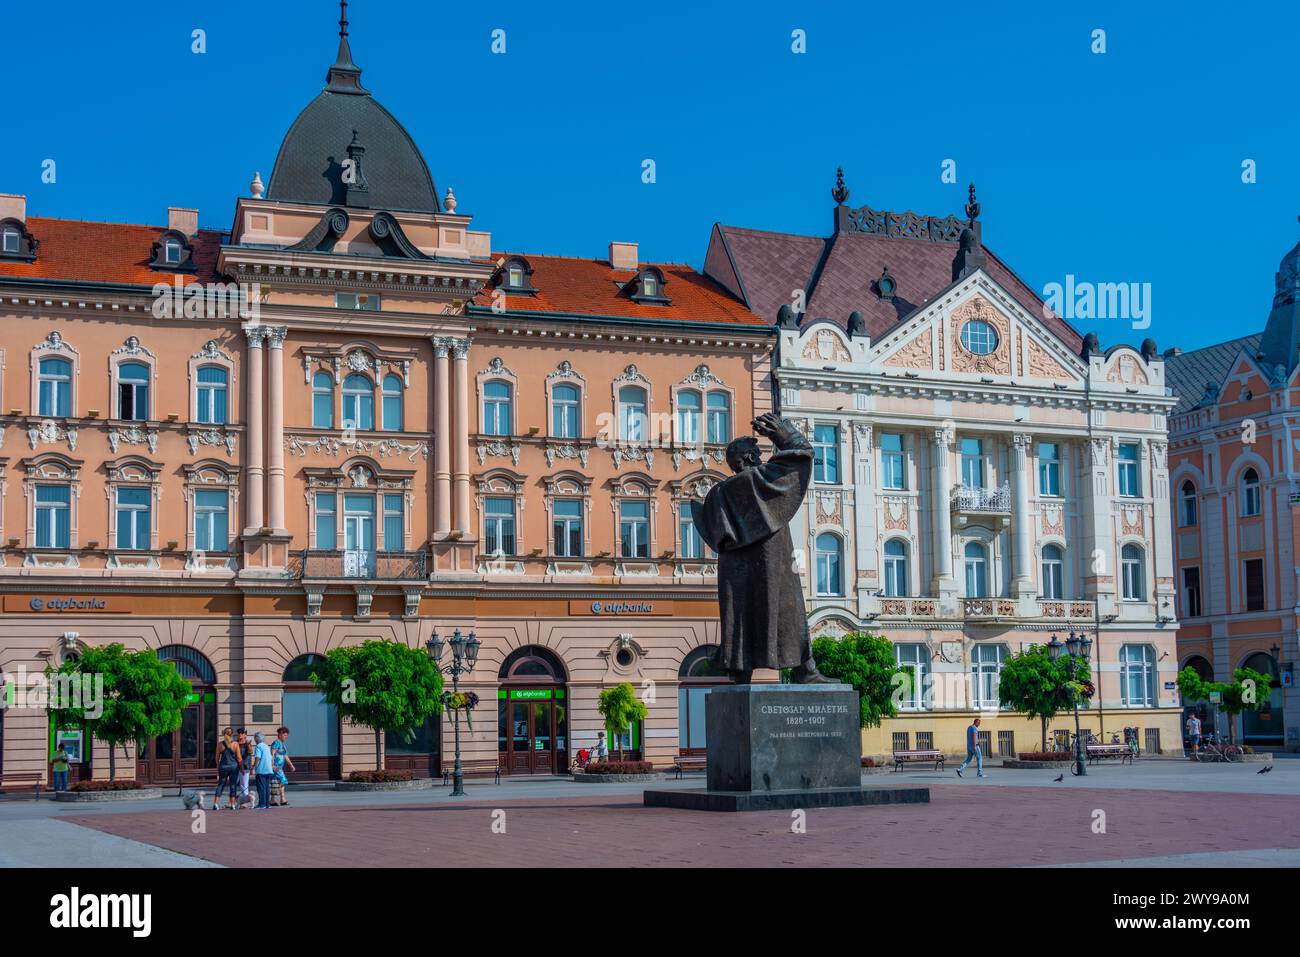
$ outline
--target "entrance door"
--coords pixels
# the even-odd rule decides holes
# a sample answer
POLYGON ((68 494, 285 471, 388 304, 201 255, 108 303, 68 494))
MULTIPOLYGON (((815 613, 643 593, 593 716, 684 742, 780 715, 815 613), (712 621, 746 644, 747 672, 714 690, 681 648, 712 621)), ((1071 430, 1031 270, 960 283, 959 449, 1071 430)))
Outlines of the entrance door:
POLYGON ((141 743, 137 757, 137 779, 146 783, 175 783, 178 770, 191 770, 214 767, 217 731, 216 722, 216 697, 213 691, 196 692, 189 695, 190 701, 183 710, 181 726, 174 731, 141 743))
POLYGON ((563 688, 531 688, 501 689, 498 700, 499 733, 498 740, 500 760, 504 772, 518 774, 558 774, 567 770, 567 705, 563 688))
POLYGON ((344 537, 345 541, 344 564, 344 576, 367 578, 374 576, 375 518, 375 502, 373 496, 345 494, 344 537))

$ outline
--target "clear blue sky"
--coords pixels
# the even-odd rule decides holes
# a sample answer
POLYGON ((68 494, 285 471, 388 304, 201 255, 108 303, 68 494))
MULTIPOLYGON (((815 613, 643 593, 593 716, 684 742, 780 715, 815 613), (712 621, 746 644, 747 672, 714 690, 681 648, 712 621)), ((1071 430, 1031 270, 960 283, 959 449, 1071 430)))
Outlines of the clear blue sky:
MULTIPOLYGON (((1160 346, 1196 347, 1263 328, 1277 262, 1300 236, 1300 138, 1294 82, 1300 4, 1261 1, 1239 9, 1218 3, 670 2, 457 3, 422 0, 356 0, 349 7, 353 50, 366 86, 407 126, 427 158, 440 192, 449 185, 497 248, 598 257, 611 239, 640 241, 645 259, 701 264, 712 222, 809 233, 830 231, 834 167, 844 165, 854 204, 932 214, 960 213, 970 179, 978 185, 986 243, 1038 290, 1070 273, 1085 281, 1152 283, 1153 326, 1143 334, 1118 321, 1093 322, 1105 345, 1153 335, 1160 346), (489 50, 494 28, 507 30, 507 54, 489 50), (791 30, 806 30, 807 54, 791 53, 791 30), (957 161, 957 185, 940 182, 941 162, 957 161), (1094 28, 1106 30, 1106 54, 1089 51, 1094 28), (1242 184, 1241 162, 1257 162, 1258 183, 1242 184), (657 183, 640 182, 645 157, 657 162, 657 183)), ((219 3, 10 3, 4 12, 7 72, 17 83, 6 98, 0 191, 26 193, 30 214, 158 224, 168 205, 199 207, 202 224, 225 228, 255 169, 268 181, 280 139, 296 115, 320 89, 336 48, 337 5, 329 0, 219 3), (40 183, 41 162, 58 162, 58 183, 40 183), (207 31, 207 54, 190 52, 194 28, 207 31)))

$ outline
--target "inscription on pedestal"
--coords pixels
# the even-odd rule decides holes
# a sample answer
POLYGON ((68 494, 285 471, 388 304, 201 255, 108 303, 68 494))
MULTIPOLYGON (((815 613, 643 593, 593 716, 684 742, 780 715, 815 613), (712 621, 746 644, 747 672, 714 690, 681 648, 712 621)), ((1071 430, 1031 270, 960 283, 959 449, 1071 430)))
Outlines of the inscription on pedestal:
POLYGON ((764 792, 768 791, 861 786, 858 694, 850 686, 841 684, 753 685, 715 688, 706 700, 708 790, 764 792))

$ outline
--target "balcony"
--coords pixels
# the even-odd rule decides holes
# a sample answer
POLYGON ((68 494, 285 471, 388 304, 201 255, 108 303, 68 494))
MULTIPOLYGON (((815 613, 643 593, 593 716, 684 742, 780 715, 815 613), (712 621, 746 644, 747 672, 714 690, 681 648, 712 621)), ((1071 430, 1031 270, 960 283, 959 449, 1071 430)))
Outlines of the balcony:
POLYGON ((1005 484, 999 487, 991 489, 963 486, 956 486, 951 489, 950 501, 952 510, 959 512, 1006 514, 1011 512, 1012 498, 1009 485, 1005 484))
POLYGON ((414 552, 381 552, 365 550, 306 550, 301 553, 299 576, 304 579, 355 579, 375 581, 417 581, 428 578, 428 553, 424 551, 414 552))

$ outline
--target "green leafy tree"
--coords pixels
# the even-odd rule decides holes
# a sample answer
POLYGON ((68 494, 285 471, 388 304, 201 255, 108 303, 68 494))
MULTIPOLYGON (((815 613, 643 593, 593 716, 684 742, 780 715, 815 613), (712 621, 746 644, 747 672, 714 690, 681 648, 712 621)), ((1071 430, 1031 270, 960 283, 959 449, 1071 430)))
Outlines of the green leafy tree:
MULTIPOLYGON (((104 698, 99 703, 83 700, 77 706, 51 708, 53 719, 57 727, 83 725, 91 735, 108 744, 110 778, 116 778, 115 748, 128 743, 170 733, 180 727, 187 696, 191 691, 190 683, 179 674, 173 663, 160 661, 153 649, 127 652, 121 644, 86 648, 79 658, 66 660, 56 672, 47 669, 48 674, 95 678, 102 677, 104 698)), ((63 700, 62 705, 74 704, 63 700)))
MULTIPOLYGON (((1220 694, 1219 710, 1233 718, 1247 710, 1260 711, 1269 703, 1272 691, 1272 676, 1247 668, 1234 669, 1232 682, 1207 681, 1190 667, 1185 667, 1178 675, 1178 686, 1184 701, 1209 701, 1214 691, 1220 694)), ((1229 741, 1233 740, 1235 720, 1228 722, 1229 741)))
POLYGON ((375 734, 376 770, 382 770, 382 736, 384 732, 399 733, 409 740, 429 716, 441 713, 443 705, 443 675, 423 649, 415 649, 392 641, 368 640, 359 645, 332 649, 317 666, 311 677, 327 702, 335 706, 339 715, 361 726, 371 728, 375 734))
POLYGON ((644 721, 648 714, 647 706, 636 696, 634 688, 630 683, 625 682, 601 691, 598 702, 598 711, 604 719, 607 732, 610 737, 620 741, 618 756, 622 759, 621 737, 628 732, 633 722, 644 721))
POLYGON ((852 686, 860 695, 860 727, 878 727, 884 718, 895 717, 903 695, 909 692, 914 672, 898 666, 893 643, 887 638, 853 631, 838 639, 827 636, 815 639, 812 644, 813 657, 822 673, 852 686))
POLYGON ((1032 645, 1013 655, 1005 661, 999 679, 999 700, 1002 705, 1040 720, 1042 751, 1047 751, 1047 723, 1062 710, 1073 708, 1075 702, 1088 694, 1084 676, 1072 676, 1070 672, 1070 660, 1066 655, 1054 660, 1045 645, 1032 645))

